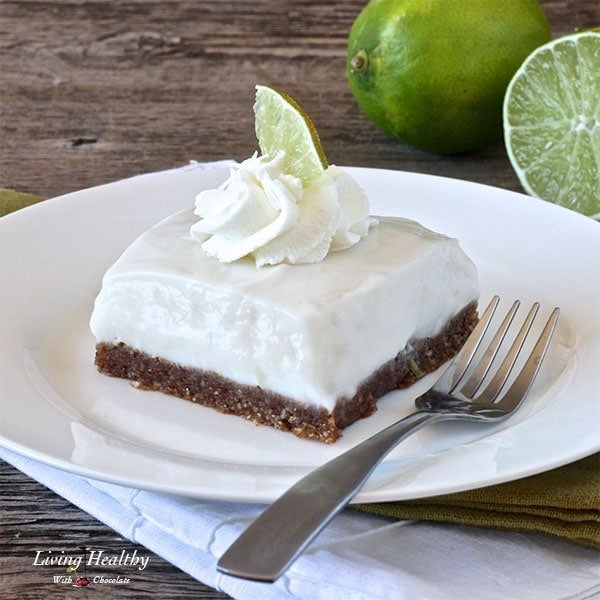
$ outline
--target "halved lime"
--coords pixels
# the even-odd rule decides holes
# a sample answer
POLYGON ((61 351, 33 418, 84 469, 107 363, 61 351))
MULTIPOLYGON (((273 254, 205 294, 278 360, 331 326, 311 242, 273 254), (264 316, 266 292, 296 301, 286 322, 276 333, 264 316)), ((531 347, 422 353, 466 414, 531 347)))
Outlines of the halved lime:
POLYGON ((510 161, 524 188, 531 195, 567 207, 597 219, 600 218, 600 32, 595 30, 572 34, 552 41, 533 51, 516 73, 506 91, 503 108, 503 121, 506 147, 510 161))
POLYGON ((301 179, 304 184, 308 185, 319 177, 327 167, 327 161, 316 128, 311 120, 294 99, 285 94, 263 85, 256 85, 256 98, 254 106, 256 134, 262 155, 272 159, 281 151, 285 152, 283 171, 301 179))

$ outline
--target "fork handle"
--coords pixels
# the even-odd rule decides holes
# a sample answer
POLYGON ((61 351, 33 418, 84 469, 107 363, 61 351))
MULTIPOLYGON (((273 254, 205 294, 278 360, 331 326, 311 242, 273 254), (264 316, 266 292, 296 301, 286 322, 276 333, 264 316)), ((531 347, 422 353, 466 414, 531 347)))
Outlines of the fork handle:
POLYGON ((221 572, 243 578, 267 582, 275 581, 337 513, 341 511, 358 491, 386 454, 405 438, 427 424, 437 421, 449 419, 451 415, 419 411, 411 414, 323 465, 302 478, 261 514, 242 534, 223 555, 216 566, 221 572))

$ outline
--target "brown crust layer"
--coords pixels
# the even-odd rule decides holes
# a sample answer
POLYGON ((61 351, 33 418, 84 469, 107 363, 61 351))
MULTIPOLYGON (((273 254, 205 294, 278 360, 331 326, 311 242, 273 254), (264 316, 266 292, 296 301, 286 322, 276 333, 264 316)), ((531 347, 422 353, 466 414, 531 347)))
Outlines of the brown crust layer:
POLYGON ((435 337, 413 340, 393 359, 384 364, 361 384, 353 397, 339 399, 331 415, 324 409, 317 409, 257 386, 241 385, 218 374, 178 365, 158 357, 152 357, 121 343, 116 345, 101 343, 96 346, 96 365, 100 372, 113 376, 133 380, 139 388, 159 391, 210 407, 227 414, 234 414, 255 422, 291 432, 299 437, 314 439, 328 443, 335 442, 341 435, 343 429, 357 420, 370 415, 377 409, 376 400, 391 390, 408 387, 424 375, 435 370, 459 351, 478 320, 476 302, 464 309, 450 321, 440 334, 435 337))

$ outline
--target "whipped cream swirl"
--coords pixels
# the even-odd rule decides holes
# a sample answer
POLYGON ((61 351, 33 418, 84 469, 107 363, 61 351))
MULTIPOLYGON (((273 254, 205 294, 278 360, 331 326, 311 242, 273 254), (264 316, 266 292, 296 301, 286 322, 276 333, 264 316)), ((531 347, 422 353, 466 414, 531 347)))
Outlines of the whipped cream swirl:
POLYGON ((319 262, 331 251, 342 250, 359 242, 378 221, 369 216, 369 204, 366 195, 355 181, 346 173, 333 165, 328 167, 319 178, 305 189, 299 178, 282 172, 283 153, 271 160, 255 155, 231 169, 230 176, 219 188, 201 192, 196 198, 194 213, 201 218, 190 229, 191 236, 200 241, 205 252, 223 262, 231 262, 251 254, 258 266, 286 263, 306 263, 319 262))

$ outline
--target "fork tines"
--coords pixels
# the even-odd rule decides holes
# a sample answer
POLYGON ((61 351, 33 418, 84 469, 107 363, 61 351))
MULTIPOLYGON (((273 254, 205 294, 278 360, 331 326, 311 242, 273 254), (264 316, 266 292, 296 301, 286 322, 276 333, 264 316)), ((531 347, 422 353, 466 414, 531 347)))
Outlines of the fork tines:
MULTIPOLYGON (((472 400, 485 382, 490 379, 483 391, 477 397, 478 402, 494 402, 505 387, 525 345, 540 307, 539 302, 534 302, 504 356, 500 355, 500 349, 508 342, 507 335, 514 321, 521 303, 517 299, 509 309, 484 349, 480 352, 481 357, 475 360, 500 302, 499 296, 494 296, 485 310, 459 356, 454 371, 450 393, 454 393, 464 380, 459 392, 461 395, 472 400), (490 375, 492 364, 501 361, 494 374, 490 375), (475 365, 469 374, 469 367, 475 365)), ((514 396, 517 382, 520 393, 525 394, 536 376, 543 357, 547 350, 550 338, 554 330, 558 319, 559 309, 555 308, 552 312, 529 357, 510 390, 514 396)))

